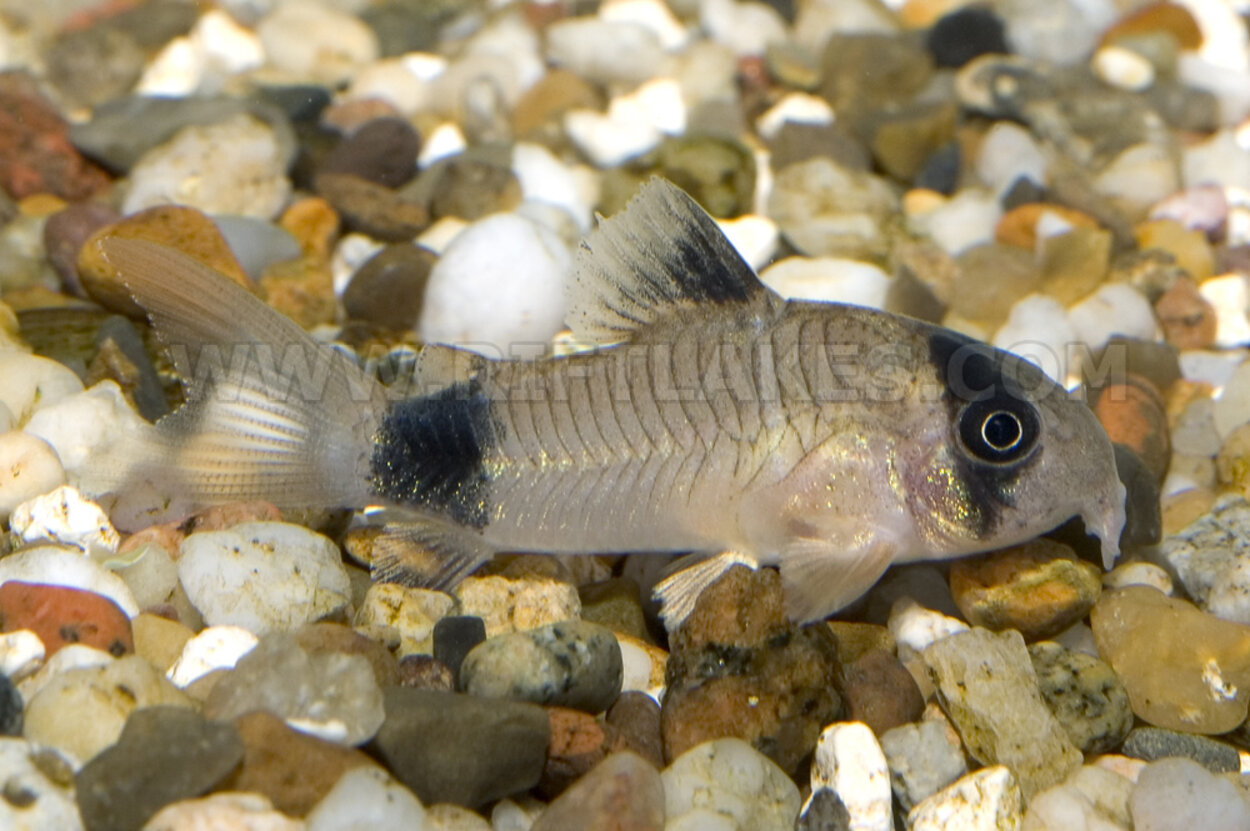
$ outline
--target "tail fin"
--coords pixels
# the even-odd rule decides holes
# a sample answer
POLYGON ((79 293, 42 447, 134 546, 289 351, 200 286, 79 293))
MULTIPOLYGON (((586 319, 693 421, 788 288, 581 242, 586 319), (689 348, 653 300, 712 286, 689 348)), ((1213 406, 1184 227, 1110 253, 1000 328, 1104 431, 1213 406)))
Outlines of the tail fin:
POLYGON ((187 387, 187 404, 145 434, 132 436, 89 464, 80 486, 100 494, 138 480, 155 481, 197 504, 213 504, 244 499, 264 499, 284 508, 337 506, 360 507, 371 502, 370 463, 373 436, 385 411, 384 389, 346 357, 314 342, 300 327, 212 269, 172 249, 147 241, 106 237, 98 243, 103 254, 150 317, 187 387))

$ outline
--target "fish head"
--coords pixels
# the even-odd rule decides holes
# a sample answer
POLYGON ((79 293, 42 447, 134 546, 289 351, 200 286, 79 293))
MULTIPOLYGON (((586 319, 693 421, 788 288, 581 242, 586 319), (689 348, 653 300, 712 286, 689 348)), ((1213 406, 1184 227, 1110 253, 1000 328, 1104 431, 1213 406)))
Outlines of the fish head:
POLYGON ((1030 540, 1079 515, 1087 531, 1100 539, 1104 567, 1110 568, 1119 553, 1119 543, 1125 520, 1125 489, 1118 476, 1112 444, 1091 409, 1081 398, 1069 394, 1036 366, 1011 354, 942 329, 929 337, 930 359, 938 380, 938 400, 927 428, 931 433, 920 465, 913 469, 908 481, 912 514, 929 547, 955 555, 991 550, 1030 540))

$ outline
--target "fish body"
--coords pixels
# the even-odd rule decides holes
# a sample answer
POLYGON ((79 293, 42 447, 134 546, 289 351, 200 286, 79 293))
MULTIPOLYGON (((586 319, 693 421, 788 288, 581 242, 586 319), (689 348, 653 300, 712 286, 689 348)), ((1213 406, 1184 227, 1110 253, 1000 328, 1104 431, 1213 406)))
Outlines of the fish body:
POLYGON ((1109 441, 1089 409, 1027 362, 943 328, 877 310, 836 304, 786 301, 766 288, 689 196, 658 180, 584 241, 575 270, 568 323, 590 351, 540 360, 491 360, 442 346, 427 346, 420 359, 416 394, 396 401, 345 358, 315 346, 294 324, 180 255, 143 242, 106 240, 100 244, 169 342, 190 348, 263 344, 268 355, 310 354, 315 395, 275 387, 274 375, 241 363, 191 392, 189 406, 163 421, 138 457, 180 478, 173 486, 203 502, 260 496, 283 505, 398 506, 411 514, 383 536, 406 545, 380 546, 378 577, 447 587, 499 551, 590 553, 640 551, 736 554, 679 572, 658 590, 670 608, 688 611, 696 594, 735 558, 780 566, 790 617, 804 621, 826 616, 861 596, 892 563, 959 556, 1028 540, 1079 514, 1100 538, 1108 566, 1117 554, 1125 501, 1109 441))

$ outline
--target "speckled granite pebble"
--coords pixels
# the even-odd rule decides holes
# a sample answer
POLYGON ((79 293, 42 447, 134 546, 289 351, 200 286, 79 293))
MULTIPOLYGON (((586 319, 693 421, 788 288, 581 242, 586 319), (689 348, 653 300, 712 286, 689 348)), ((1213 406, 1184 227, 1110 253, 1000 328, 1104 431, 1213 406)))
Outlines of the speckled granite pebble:
POLYGON ((1240 771, 1241 765, 1237 749, 1220 741, 1201 736, 1153 727, 1144 726, 1133 729, 1124 741, 1121 751, 1124 755, 1149 761, 1171 757, 1183 757, 1195 761, 1214 774, 1240 771))
POLYGON ((1029 646, 1029 655, 1036 673, 1042 697, 1074 743, 1084 753, 1100 753, 1110 751, 1119 745, 1133 725, 1133 714, 1126 689, 1109 664, 1092 656, 1067 649, 1054 642, 1040 642, 1029 646))

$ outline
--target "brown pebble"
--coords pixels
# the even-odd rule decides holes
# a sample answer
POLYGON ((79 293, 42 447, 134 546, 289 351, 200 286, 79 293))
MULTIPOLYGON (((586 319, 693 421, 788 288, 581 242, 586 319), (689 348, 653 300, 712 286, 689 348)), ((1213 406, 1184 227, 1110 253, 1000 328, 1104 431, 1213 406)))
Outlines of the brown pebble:
POLYGON ((615 727, 601 722, 594 716, 575 710, 559 707, 547 707, 551 737, 542 778, 538 786, 543 795, 550 799, 562 792, 621 745, 619 733, 615 727))
POLYGON ((70 201, 84 200, 107 188, 111 181, 104 170, 84 158, 69 140, 67 124, 54 105, 42 95, 34 78, 24 72, 7 72, 0 76, 0 186, 17 200, 36 193, 50 193, 70 201))
POLYGON ((255 792, 267 796, 275 808, 290 816, 302 817, 309 813, 346 771, 363 766, 377 766, 374 761, 357 749, 338 745, 291 729, 283 720, 266 711, 256 711, 238 717, 233 723, 244 743, 243 763, 219 788, 223 790, 255 792))
POLYGON ((453 692, 455 687, 454 677, 450 669, 431 655, 423 654, 411 654, 400 659, 398 665, 400 686, 418 689, 453 692))
POLYGON ((67 587, 10 580, 0 586, 0 631, 8 632, 25 629, 33 631, 42 640, 48 658, 64 646, 75 643, 100 649, 117 657, 134 652, 133 635, 129 617, 112 599, 94 592, 67 587))
POLYGON ((1164 401, 1158 389, 1144 377, 1130 372, 1122 383, 1112 384, 1102 389, 1093 405, 1094 412, 1112 442, 1122 444, 1135 451, 1158 481, 1163 481, 1170 456, 1170 438, 1164 401))
POLYGON ((663 751, 660 727, 661 710, 659 705, 647 694, 633 690, 623 692, 605 714, 605 722, 618 730, 624 746, 636 753, 658 768, 663 768, 663 751))
POLYGON ((960 611, 969 623, 995 631, 1015 628, 1029 642, 1054 636, 1085 616, 1101 593, 1101 573, 1093 564, 1077 559, 1072 549, 1061 543, 1043 538, 986 555, 958 560, 952 564, 949 578, 952 595, 960 611))
POLYGON ((1113 43, 1121 37, 1158 32, 1165 32, 1175 37, 1179 46, 1187 51, 1197 49, 1204 43, 1201 30, 1191 13, 1182 5, 1166 2, 1158 2, 1140 8, 1132 12, 1110 27, 1103 35, 1103 44, 1113 43))
POLYGON ((842 688, 847 720, 864 722, 878 737, 890 729, 919 719, 924 709, 924 699, 912 675, 892 653, 879 649, 869 649, 853 662, 843 667, 842 688))
POLYGON ((1164 331, 1165 339, 1180 350, 1205 349, 1215 342, 1217 325, 1217 316, 1214 308, 1200 293, 1193 279, 1183 278, 1178 280, 1154 304, 1155 312, 1164 331))
POLYGON ((1023 248, 1034 251, 1037 243, 1036 226, 1043 213, 1052 213, 1075 227, 1091 229, 1099 228, 1098 221, 1084 213, 1062 205, 1042 202, 1035 202, 1021 205, 1005 213, 999 221, 995 229, 995 238, 998 242, 1023 248))
POLYGON ((338 236, 339 228, 339 218, 328 201, 320 197, 311 196, 294 201, 281 215, 278 224, 296 238, 305 253, 328 257, 338 236))

